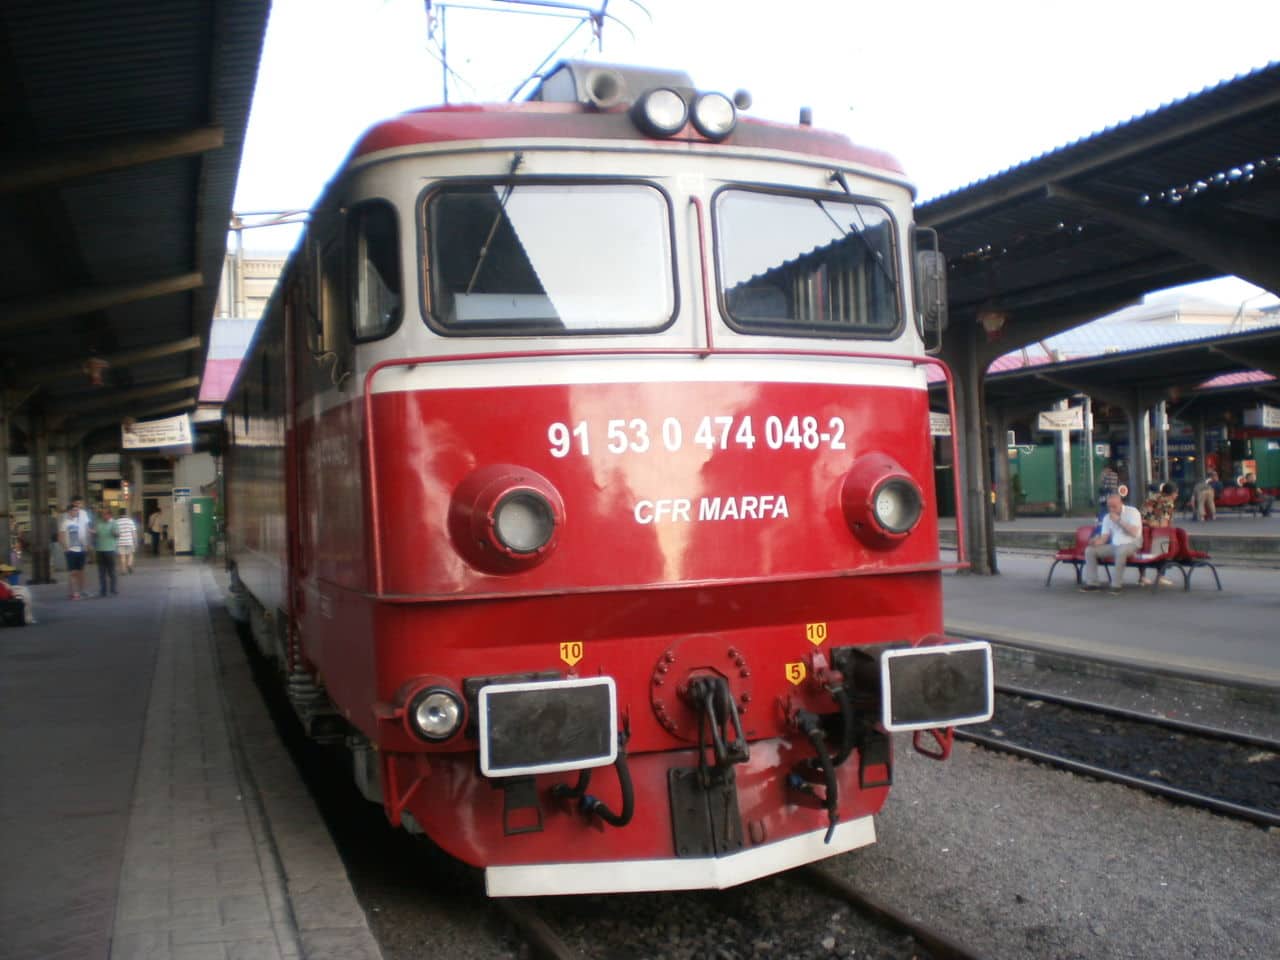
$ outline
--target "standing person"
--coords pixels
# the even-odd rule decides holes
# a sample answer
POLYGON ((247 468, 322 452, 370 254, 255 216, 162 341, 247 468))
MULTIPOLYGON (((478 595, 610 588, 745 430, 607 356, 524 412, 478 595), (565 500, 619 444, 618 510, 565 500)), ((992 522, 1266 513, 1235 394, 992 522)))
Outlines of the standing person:
POLYGON ((109 509, 103 505, 99 511, 93 526, 94 536, 94 544, 100 584, 100 597, 108 596, 108 581, 111 595, 117 595, 117 584, 116 561, 118 542, 118 528, 117 521, 111 517, 109 509))
POLYGON ((162 528, 162 514, 158 506, 150 515, 148 519, 148 532, 150 536, 153 556, 159 556, 159 547, 162 528))
POLYGON ((1142 519, 1139 510, 1135 507, 1125 505, 1117 493, 1107 498, 1107 513, 1101 524, 1101 532, 1090 540, 1085 552, 1085 569, 1080 590, 1085 591, 1096 591, 1103 587, 1097 576, 1098 559, 1109 559, 1115 564, 1115 579, 1110 588, 1111 594, 1118 595, 1123 591, 1123 576, 1129 558, 1140 549, 1142 541, 1142 519))
POLYGON ((134 558, 137 542, 137 535, 135 523, 129 516, 125 508, 119 508, 116 523, 118 535, 118 558, 122 569, 129 574, 133 574, 134 558))
POLYGON ((1208 470, 1204 477, 1195 486, 1192 493, 1193 515, 1195 519, 1209 521, 1216 517, 1215 492, 1219 487, 1217 473, 1213 470, 1208 470))
POLYGON ((58 526, 58 541, 64 552, 68 573, 69 597, 73 600, 81 599, 84 588, 84 569, 91 528, 89 516, 82 506, 83 500, 78 496, 74 496, 58 526))

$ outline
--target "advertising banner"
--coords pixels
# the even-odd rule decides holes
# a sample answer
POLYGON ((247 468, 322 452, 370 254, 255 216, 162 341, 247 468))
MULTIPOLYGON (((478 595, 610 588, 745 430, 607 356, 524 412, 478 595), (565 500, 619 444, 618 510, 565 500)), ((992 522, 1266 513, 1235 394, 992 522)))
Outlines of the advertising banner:
POLYGON ((124 450, 189 445, 193 442, 189 415, 183 414, 178 416, 150 421, 138 421, 126 420, 122 425, 122 446, 124 450))

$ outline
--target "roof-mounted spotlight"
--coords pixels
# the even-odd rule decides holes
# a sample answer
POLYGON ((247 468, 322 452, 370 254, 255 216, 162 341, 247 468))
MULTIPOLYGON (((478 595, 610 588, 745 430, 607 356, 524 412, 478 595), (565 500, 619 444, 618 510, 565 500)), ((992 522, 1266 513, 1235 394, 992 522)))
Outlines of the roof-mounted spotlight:
POLYGON ((664 138, 673 136, 683 129, 688 119, 688 107, 684 99, 674 89, 659 87, 648 91, 637 100, 632 110, 633 120, 642 131, 651 136, 664 138))
POLYGON ((736 125, 737 111, 733 102, 725 95, 718 93, 705 93, 698 96, 694 102, 691 113, 691 119, 696 130, 705 138, 716 141, 722 140, 730 134, 736 125))

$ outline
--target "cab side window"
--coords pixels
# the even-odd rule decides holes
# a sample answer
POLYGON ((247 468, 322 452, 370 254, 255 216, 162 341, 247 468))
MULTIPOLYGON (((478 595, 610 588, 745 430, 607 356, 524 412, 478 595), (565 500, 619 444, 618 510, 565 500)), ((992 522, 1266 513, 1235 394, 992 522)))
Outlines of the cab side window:
POLYGON ((342 231, 336 231, 329 239, 320 241, 319 266, 319 313, 320 349, 312 354, 321 379, 319 388, 324 390, 324 379, 341 390, 345 389, 352 372, 352 347, 349 329, 349 312, 347 290, 347 278, 344 237, 342 231))
POLYGON ((351 210, 348 216, 347 249, 351 266, 350 280, 352 337, 357 343, 387 336, 399 325, 402 309, 399 231, 394 208, 386 201, 376 200, 361 204, 351 210))

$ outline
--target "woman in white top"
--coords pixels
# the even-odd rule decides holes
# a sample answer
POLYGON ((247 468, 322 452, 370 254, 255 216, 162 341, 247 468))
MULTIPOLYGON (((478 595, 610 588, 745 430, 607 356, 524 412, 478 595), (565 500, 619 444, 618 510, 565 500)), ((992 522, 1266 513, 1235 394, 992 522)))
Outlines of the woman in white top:
POLYGON ((132 574, 137 543, 137 532, 135 523, 129 516, 125 508, 119 508, 118 513, 118 518, 116 522, 118 542, 117 551, 122 567, 127 573, 132 574))

